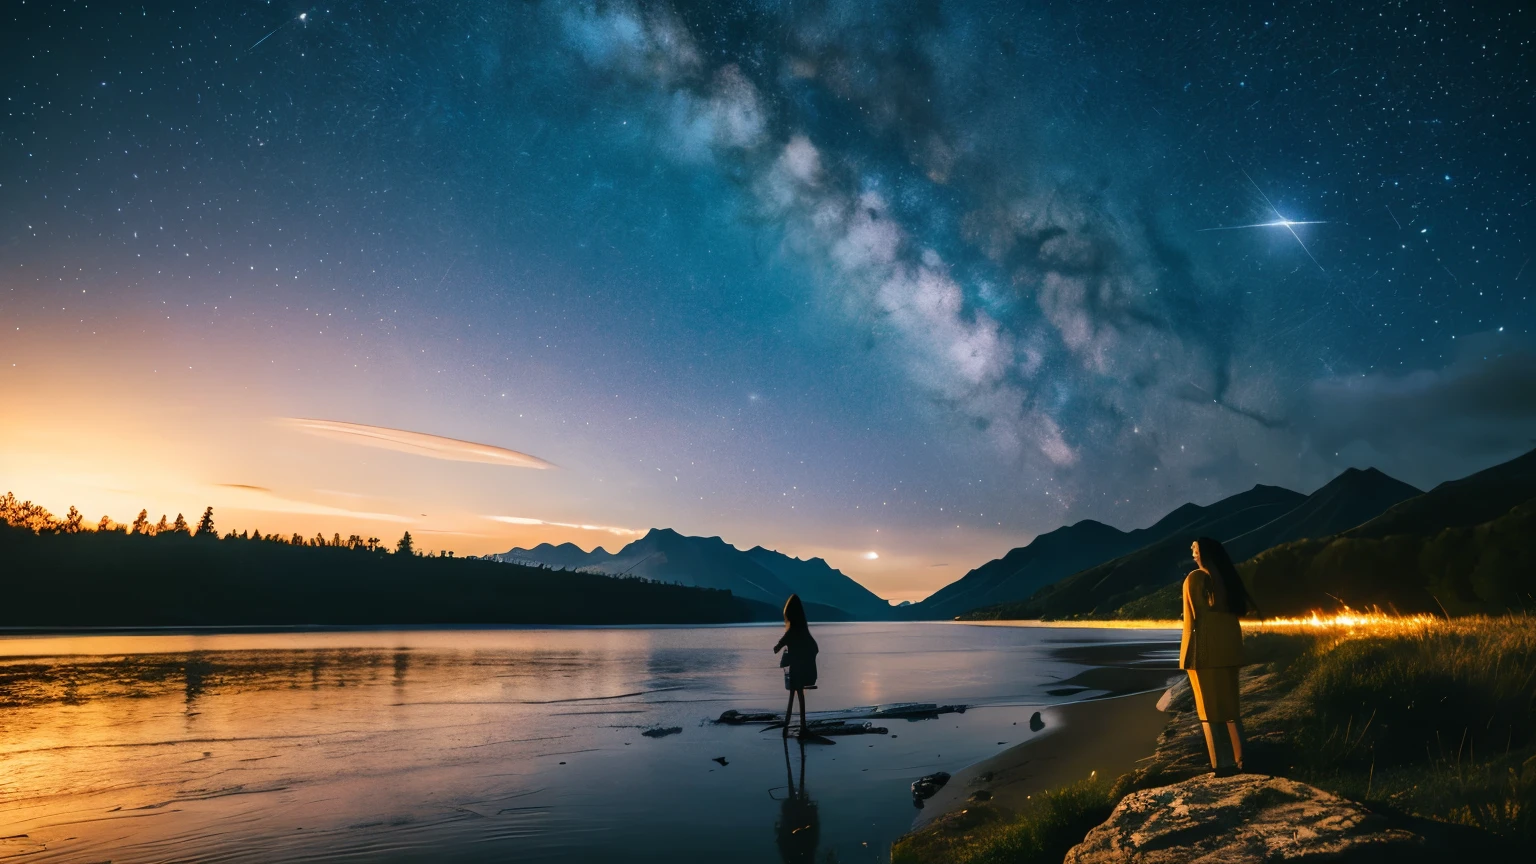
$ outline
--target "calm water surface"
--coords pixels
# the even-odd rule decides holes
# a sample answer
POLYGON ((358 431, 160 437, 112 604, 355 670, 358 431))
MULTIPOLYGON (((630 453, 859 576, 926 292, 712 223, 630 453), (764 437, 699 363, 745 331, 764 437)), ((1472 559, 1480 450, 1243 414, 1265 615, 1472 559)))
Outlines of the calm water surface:
POLYGON ((0 860, 51 861, 666 861, 729 858, 734 862, 887 861, 890 842, 912 825, 911 781, 927 773, 955 770, 1027 738, 1030 713, 1070 699, 1102 695, 1103 675, 1088 668, 1102 662, 1168 665, 1168 631, 1082 630, 929 624, 844 624, 813 627, 822 648, 820 689, 808 693, 811 711, 910 701, 968 704, 971 710, 924 721, 883 721, 891 735, 844 737, 831 746, 786 744, 777 733, 708 723, 727 708, 783 711, 785 696, 773 646, 781 628, 764 626, 645 629, 604 628, 0 638, 0 860), (642 731, 679 726, 682 732, 655 739, 642 731))

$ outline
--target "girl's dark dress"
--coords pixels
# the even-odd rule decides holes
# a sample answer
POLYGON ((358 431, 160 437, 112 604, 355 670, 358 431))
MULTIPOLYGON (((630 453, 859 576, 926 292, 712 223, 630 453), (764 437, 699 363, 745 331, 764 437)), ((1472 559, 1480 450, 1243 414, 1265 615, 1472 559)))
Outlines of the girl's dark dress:
POLYGON ((780 664, 784 669, 785 690, 792 691, 816 686, 817 679, 816 656, 819 650, 815 640, 806 628, 793 628, 785 633, 780 643, 785 647, 780 664))

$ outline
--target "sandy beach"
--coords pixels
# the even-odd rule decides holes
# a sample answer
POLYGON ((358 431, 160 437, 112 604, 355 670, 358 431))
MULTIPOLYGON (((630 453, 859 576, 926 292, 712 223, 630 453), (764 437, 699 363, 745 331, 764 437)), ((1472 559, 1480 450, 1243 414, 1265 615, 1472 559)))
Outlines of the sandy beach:
POLYGON ((914 821, 913 830, 923 828, 945 814, 963 810, 989 793, 987 804, 1004 815, 1018 812, 1034 794, 1087 778, 1092 772, 1109 781, 1133 769, 1138 761, 1151 756, 1170 716, 1155 707, 1164 691, 1158 690, 1110 698, 1096 699, 1042 709, 1041 716, 1046 728, 1026 741, 956 772, 947 785, 929 800, 914 821))

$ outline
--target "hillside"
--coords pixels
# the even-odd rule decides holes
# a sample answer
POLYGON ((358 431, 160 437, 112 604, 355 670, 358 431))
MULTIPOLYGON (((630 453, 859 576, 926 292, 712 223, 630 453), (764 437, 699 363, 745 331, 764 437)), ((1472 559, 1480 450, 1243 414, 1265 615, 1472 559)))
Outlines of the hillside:
POLYGON ((716 537, 689 537, 670 529, 655 529, 611 555, 601 548, 586 554, 570 543, 555 547, 545 543, 531 550, 515 549, 497 556, 498 560, 639 577, 660 582, 731 591, 734 595, 780 607, 791 593, 798 593, 806 603, 828 608, 822 618, 886 619, 892 617, 891 605, 819 558, 800 560, 759 546, 744 552, 716 537))
POLYGON ((1421 490, 1393 478, 1373 468, 1363 470, 1350 468, 1310 495, 1297 507, 1272 521, 1232 539, 1225 545, 1234 562, 1241 562, 1273 546, 1300 539, 1322 537, 1350 529, 1379 516, 1395 505, 1422 494, 1421 490))
MULTIPOLYGON (((1231 537, 1225 534, 1263 511, 1247 510, 1235 518, 1216 520, 1212 511, 1226 502, 1192 512, 1190 504, 1179 508, 1158 524, 1177 532, 1168 536, 1169 543, 1156 551, 1146 546, 1107 564, 1092 577, 1113 591, 1102 605, 1087 606, 1086 600, 1095 598, 1081 593, 1045 603, 1043 598, 1055 589, 1045 589, 1029 600, 1006 609, 992 608, 975 611, 976 617, 1056 615, 1106 617, 1176 617, 1179 613, 1178 585, 1182 576, 1192 567, 1187 544, 1201 533, 1221 539, 1234 559, 1241 562, 1272 546, 1301 539, 1323 537, 1353 528, 1418 495, 1420 491, 1373 468, 1363 470, 1350 468, 1300 501, 1260 524, 1231 537)), ((1062 589, 1074 590, 1063 581, 1062 589)), ((1250 500, 1235 496, 1230 501, 1250 500)))
POLYGON ((262 540, 201 538, 178 534, 151 537, 114 531, 40 534, 0 524, 0 572, 7 602, 0 606, 0 626, 28 629, 309 625, 343 626, 513 624, 669 624, 773 621, 781 617, 778 608, 717 591, 475 560, 404 555, 357 549, 290 545, 262 540))
MULTIPOLYGON (((1238 566, 1264 617, 1304 615, 1312 611, 1337 609, 1342 604, 1358 609, 1372 607, 1439 614, 1492 613, 1531 608, 1536 587, 1536 527, 1531 518, 1536 496, 1536 474, 1529 454, 1462 479, 1440 484, 1428 492, 1406 500, 1367 522, 1328 534, 1274 545, 1238 566)), ((1136 618, 1178 617, 1181 603, 1177 584, 1122 606, 1113 617, 1136 618)))
POLYGON ((922 601, 903 610, 902 617, 921 620, 951 618, 976 608, 1026 599, 1042 587, 1074 573, 1126 553, 1144 544, 1138 536, 1151 529, 1128 532, 1091 520, 1085 520, 1038 536, 1026 546, 1015 548, 1002 557, 981 565, 922 601))
POLYGON ((1204 508, 1187 503, 1153 526, 1161 538, 1132 552, 1078 572, 1038 591, 1026 601, 974 610, 964 617, 978 619, 1051 618, 1084 617, 1108 614, 1127 603, 1180 580, 1191 567, 1189 544, 1196 536, 1211 536, 1225 542, 1266 524, 1300 505, 1306 496, 1278 487, 1259 485, 1204 508))
POLYGON ((1371 520, 1348 532, 1348 537, 1381 538, 1396 534, 1426 534, 1446 528, 1476 525, 1495 519, 1536 495, 1536 448, 1524 455, 1460 479, 1439 484, 1427 493, 1404 501, 1371 520))
POLYGON ((885 600, 817 557, 804 560, 758 546, 743 553, 751 560, 776 576, 791 590, 797 593, 807 602, 838 608, 857 618, 878 620, 891 617, 893 607, 885 600))
POLYGON ((506 553, 490 556, 492 559, 505 563, 522 564, 530 566, 545 566, 557 569, 567 569, 574 570, 599 565, 614 557, 602 547, 596 547, 590 553, 583 550, 575 544, 567 542, 559 545, 543 543, 531 549, 515 548, 506 553))
MULTIPOLYGON (((1379 472, 1350 470, 1308 498, 1277 487, 1261 487, 1203 506, 1186 502, 1149 527, 1125 532, 1089 519, 1040 535, 1033 541, 975 569, 905 612, 904 618, 949 618, 986 607, 1023 603, 1044 588, 1077 573, 1135 553, 1175 536, 1192 538, 1203 530, 1230 530, 1225 526, 1251 526, 1255 518, 1273 517, 1241 535, 1266 548, 1274 542, 1329 533, 1365 520, 1418 491, 1379 472), (1272 509, 1257 511, 1249 510, 1257 502, 1272 509), (1231 523, 1221 521, 1240 512, 1248 511, 1231 523), (1273 491, 1254 495, 1260 489, 1273 491)), ((1137 559, 1141 564, 1164 561, 1167 555, 1137 559)))
POLYGON ((1536 502, 1534 498, 1481 525, 1447 527, 1431 534, 1395 534, 1381 539, 1346 535, 1281 545, 1263 553, 1238 568, 1265 616, 1291 616, 1336 609, 1342 604, 1356 609, 1378 607, 1404 613, 1465 614, 1518 612, 1536 609, 1536 502))
POLYGON ((1332 609, 1343 603, 1355 608, 1378 606, 1406 611, 1458 614, 1532 609, 1536 592, 1536 450, 1515 459, 1461 479, 1440 484, 1357 527, 1323 539, 1290 543, 1271 548, 1239 568, 1266 614, 1301 614, 1316 609, 1332 609))

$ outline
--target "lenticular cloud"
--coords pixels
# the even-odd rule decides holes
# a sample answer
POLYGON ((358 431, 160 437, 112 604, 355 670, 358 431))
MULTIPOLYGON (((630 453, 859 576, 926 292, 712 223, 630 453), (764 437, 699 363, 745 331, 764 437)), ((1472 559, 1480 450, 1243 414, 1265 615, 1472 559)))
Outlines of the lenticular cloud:
POLYGON ((424 433, 332 420, 301 418, 285 418, 280 422, 289 427, 305 433, 361 445, 450 461, 463 461, 542 470, 556 467, 551 463, 534 456, 505 448, 424 433))

